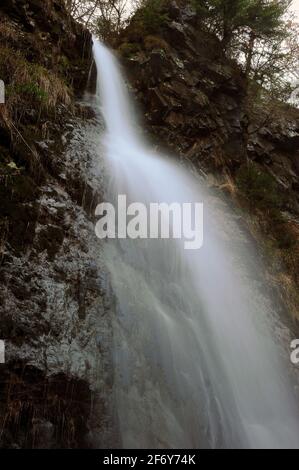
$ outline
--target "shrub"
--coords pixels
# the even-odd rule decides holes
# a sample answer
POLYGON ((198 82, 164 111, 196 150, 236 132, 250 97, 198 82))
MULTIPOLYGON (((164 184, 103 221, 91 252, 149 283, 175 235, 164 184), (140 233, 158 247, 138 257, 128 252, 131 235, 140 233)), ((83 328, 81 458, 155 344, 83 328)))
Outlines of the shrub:
POLYGON ((68 105, 71 103, 71 99, 69 90, 67 86, 58 76, 39 65, 30 63, 19 54, 9 47, 0 47, 0 77, 4 82, 6 86, 6 100, 5 107, 1 109, 2 115, 10 116, 10 118, 15 119, 22 114, 26 106, 37 109, 41 112, 48 112, 55 109, 59 102, 68 105))
POLYGON ((30 82, 22 84, 8 85, 6 89, 6 95, 8 98, 11 97, 13 98, 14 94, 17 94, 23 96, 23 98, 27 97, 33 101, 46 102, 48 96, 46 92, 39 87, 36 82, 30 82))
POLYGON ((298 239, 297 234, 292 231, 290 225, 286 223, 282 224, 280 224, 275 227, 275 234, 277 242, 278 248, 286 250, 291 249, 292 249, 297 245, 298 241, 298 239))
POLYGON ((168 43, 162 38, 155 36, 151 35, 147 35, 144 40, 144 44, 147 51, 148 50, 159 49, 164 51, 167 52, 170 50, 170 47, 168 43))
POLYGON ((18 39, 18 33, 17 29, 14 29, 12 25, 7 22, 3 21, 0 21, 0 34, 1 42, 3 43, 7 41, 13 41, 18 39))
POLYGON ((118 50, 121 55, 126 58, 129 58, 138 52, 140 49, 139 45, 135 43, 129 43, 128 42, 121 44, 121 45, 118 50))
POLYGON ((268 173, 262 169, 256 164, 251 162, 242 166, 238 171, 236 180, 238 189, 248 200, 251 206, 263 209, 272 210, 274 216, 279 208, 281 205, 281 201, 278 196, 278 185, 275 179, 268 173))
POLYGON ((149 33, 155 33, 160 30, 167 21, 169 21, 169 17, 167 12, 164 8, 167 6, 168 0, 144 0, 141 7, 138 11, 136 15, 137 20, 144 30, 149 33))

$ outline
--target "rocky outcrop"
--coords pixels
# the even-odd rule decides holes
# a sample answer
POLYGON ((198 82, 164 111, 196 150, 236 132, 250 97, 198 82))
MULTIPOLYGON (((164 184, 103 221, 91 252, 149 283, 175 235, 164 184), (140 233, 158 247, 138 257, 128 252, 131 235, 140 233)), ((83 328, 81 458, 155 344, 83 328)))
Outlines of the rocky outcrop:
POLYGON ((126 56, 126 67, 133 87, 145 111, 151 130, 163 141, 190 160, 200 162, 201 167, 216 168, 223 164, 223 160, 234 162, 242 162, 245 158, 243 138, 246 124, 244 111, 245 89, 245 79, 234 62, 227 59, 216 37, 199 29, 195 14, 189 9, 172 9, 169 15, 170 19, 163 26, 157 36, 149 35, 141 30, 139 38, 133 21, 123 35, 119 49, 120 53, 126 56), (138 46, 131 47, 138 39, 138 46))
MULTIPOLYGON (((2 254, 0 276, 2 288, 0 301, 1 317, 1 338, 5 339, 7 362, 2 367, 3 371, 0 388, 0 414, 3 424, 2 445, 10 447, 99 447, 109 436, 112 420, 107 424, 107 419, 112 370, 109 353, 111 343, 109 281, 101 260, 101 247, 94 233, 94 226, 91 216, 95 203, 100 197, 93 188, 99 188, 101 184, 98 168, 93 174, 92 144, 100 125, 98 121, 75 118, 66 123, 66 132, 63 136, 67 141, 65 151, 56 156, 56 164, 60 172, 57 177, 49 176, 35 201, 37 208, 35 221, 30 228, 22 227, 23 233, 18 233, 19 238, 24 237, 23 243, 7 240, 2 254), (75 194, 79 174, 82 188, 75 194), (26 238, 26 230, 32 232, 26 238), (89 144, 86 148, 86 136, 89 144)), ((49 154, 54 143, 47 143, 49 154)), ((13 229, 17 232, 20 228, 17 222, 13 229)))
POLYGON ((68 16, 61 0, 42 0, 20 1, 9 0, 0 5, 0 77, 6 84, 6 105, 0 105, 0 225, 1 229, 0 258, 0 338, 6 341, 6 364, 1 364, 0 395, 0 446, 10 448, 54 448, 99 447, 108 442, 112 431, 112 421, 109 408, 109 391, 111 387, 111 370, 109 348, 111 342, 109 280, 101 263, 101 248, 95 235, 92 214, 100 198, 101 176, 91 157, 97 144, 96 132, 102 124, 95 118, 93 110, 77 99, 85 91, 91 60, 91 35, 68 16))
POLYGON ((91 34, 71 18, 65 9, 63 0, 7 0, 0 5, 1 13, 0 35, 2 45, 6 42, 15 47, 17 51, 33 62, 62 74, 67 75, 76 91, 82 92, 88 72, 86 65, 90 59, 90 52, 91 34))

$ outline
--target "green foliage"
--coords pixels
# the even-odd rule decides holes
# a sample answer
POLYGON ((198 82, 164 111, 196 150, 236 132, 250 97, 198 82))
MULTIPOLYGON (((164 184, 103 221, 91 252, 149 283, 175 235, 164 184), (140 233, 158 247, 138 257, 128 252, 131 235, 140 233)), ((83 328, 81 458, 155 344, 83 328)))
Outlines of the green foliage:
POLYGON ((31 82, 21 84, 9 85, 7 88, 7 96, 11 96, 15 93, 21 95, 25 98, 26 97, 31 100, 36 101, 43 103, 46 103, 48 98, 48 94, 42 89, 40 88, 36 82, 35 82, 29 81, 31 82))
POLYGON ((276 181, 272 176, 257 165, 257 164, 251 162, 244 165, 238 171, 236 180, 237 186, 242 195, 246 197, 249 203, 253 207, 271 211, 273 214, 278 216, 278 210, 281 204, 281 201, 278 195, 278 186, 276 181))
POLYGON ((293 248, 297 245, 298 239, 297 240, 297 235, 292 232, 289 228, 287 224, 281 224, 275 225, 275 232, 277 245, 278 249, 289 250, 293 248))
POLYGON ((161 37, 159 36, 149 35, 144 38, 144 45, 146 50, 152 50, 156 49, 162 51, 169 52, 170 48, 169 44, 161 37))
POLYGON ((274 0, 270 1, 266 0, 250 0, 248 3, 245 19, 246 26, 250 27, 257 37, 271 37, 282 34, 283 16, 288 10, 292 0, 274 0))
POLYGON ((58 62, 59 71, 63 76, 68 77, 68 75, 71 69, 71 65, 68 58, 64 55, 60 55, 62 56, 59 56, 59 64, 58 62))
POLYGON ((12 122, 18 120, 29 107, 37 111, 37 117, 42 113, 48 114, 51 111, 55 111, 57 104, 62 103, 69 105, 71 100, 68 87, 57 75, 49 71, 44 67, 40 65, 31 63, 19 53, 8 47, 0 47, 0 77, 6 85, 6 101, 5 105, 2 109, 2 115, 6 122, 12 122))
POLYGON ((120 48, 119 46, 119 51, 122 56, 126 58, 129 58, 135 54, 140 50, 139 45, 135 43, 126 43, 128 42, 121 44, 120 48))
POLYGON ((103 16, 101 16, 97 18, 96 23, 96 34, 104 41, 108 43, 118 34, 115 23, 114 22, 111 18, 107 18, 103 16))
POLYGON ((298 31, 287 17, 292 0, 192 0, 202 21, 203 25, 216 33, 221 40, 224 48, 231 56, 237 58, 242 66, 250 84, 250 79, 256 82, 270 93, 275 94, 277 98, 284 99, 289 91, 289 78, 298 68, 298 31))
POLYGON ((144 0, 141 5, 141 7, 136 14, 136 19, 145 32, 150 33, 157 33, 169 19, 168 13, 165 9, 169 0, 144 0))
POLYGON ((276 180, 256 163, 251 162, 242 166, 237 173, 236 181, 239 192, 246 199, 249 206, 253 212, 259 211, 259 218, 262 215, 261 225, 267 234, 272 234, 274 239, 274 246, 282 250, 290 250, 297 244, 297 235, 292 232, 281 211, 283 203, 276 180))
POLYGON ((250 30, 254 31, 256 36, 271 36, 277 33, 281 26, 282 22, 282 18, 290 6, 291 0, 193 0, 193 3, 199 15, 210 24, 211 28, 220 34, 222 40, 226 46, 232 41, 235 34, 241 34, 246 30, 250 30))

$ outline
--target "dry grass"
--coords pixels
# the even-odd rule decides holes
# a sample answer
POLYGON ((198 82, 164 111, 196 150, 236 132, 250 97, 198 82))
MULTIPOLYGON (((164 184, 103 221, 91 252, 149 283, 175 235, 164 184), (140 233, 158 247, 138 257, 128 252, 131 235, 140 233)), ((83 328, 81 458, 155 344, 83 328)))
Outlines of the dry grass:
POLYGON ((299 301, 298 287, 297 287, 291 274, 284 272, 280 272, 276 273, 270 273, 269 279, 272 284, 276 286, 277 291, 281 293, 281 301, 286 305, 287 309, 290 313, 293 318, 298 319, 299 317, 298 311, 299 301))
POLYGON ((71 103, 71 94, 69 88, 60 78, 43 67, 29 62, 11 48, 7 47, 0 47, 0 77, 4 82, 6 86, 6 101, 5 106, 0 106, 0 117, 7 124, 10 120, 17 121, 22 117, 24 111, 28 108, 38 110, 39 114, 55 111, 56 105, 63 104, 69 106, 71 103))
POLYGON ((146 50, 150 51, 154 49, 164 50, 162 51, 168 52, 170 51, 170 47, 169 45, 163 38, 151 35, 149 35, 144 38, 144 45, 146 50))
POLYGON ((223 184, 220 185, 219 189, 220 189, 231 196, 231 197, 235 197, 237 192, 237 189, 236 184, 231 175, 227 174, 224 175, 224 180, 223 184))
POLYGON ((2 43, 8 41, 13 41, 17 40, 18 36, 19 36, 18 32, 12 25, 12 24, 6 21, 0 21, 0 35, 1 41, 2 43))
POLYGON ((20 369, 10 364, 0 382, 0 446, 4 447, 11 444, 11 438, 23 448, 40 448, 46 445, 57 444, 61 448, 77 448, 86 430, 87 413, 91 406, 89 389, 86 383, 70 379, 62 374, 47 379, 39 370, 30 367, 20 369), (41 423, 52 423, 52 432, 47 436, 40 435, 41 423))

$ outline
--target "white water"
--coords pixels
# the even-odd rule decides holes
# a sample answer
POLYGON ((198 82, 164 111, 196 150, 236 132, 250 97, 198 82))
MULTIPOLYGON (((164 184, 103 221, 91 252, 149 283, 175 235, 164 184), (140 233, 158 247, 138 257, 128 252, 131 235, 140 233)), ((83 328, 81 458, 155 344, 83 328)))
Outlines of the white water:
POLYGON ((258 285, 255 263, 250 243, 244 240, 233 217, 221 201, 205 191, 200 183, 181 167, 162 156, 154 154, 138 135, 133 112, 118 64, 109 50, 95 41, 94 54, 98 72, 98 94, 106 124, 106 132, 103 138, 110 180, 107 196, 116 201, 117 194, 126 194, 130 202, 205 202, 205 246, 199 251, 186 251, 177 240, 118 240, 105 243, 105 256, 118 306, 114 327, 114 396, 122 448, 268 448, 284 448, 299 447, 298 409, 288 377, 286 365, 282 361, 272 325, 275 316, 270 302, 261 295, 262 286, 258 285))

